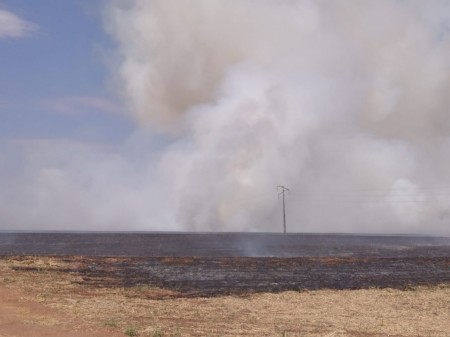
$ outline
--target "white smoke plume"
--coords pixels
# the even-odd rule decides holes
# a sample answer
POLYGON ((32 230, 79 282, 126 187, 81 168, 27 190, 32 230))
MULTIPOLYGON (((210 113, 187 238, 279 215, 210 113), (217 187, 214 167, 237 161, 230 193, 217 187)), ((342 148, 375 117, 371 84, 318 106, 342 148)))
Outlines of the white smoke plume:
POLYGON ((231 231, 278 231, 282 229, 281 201, 277 199, 277 184, 291 188, 286 204, 288 230, 294 232, 362 232, 450 234, 450 2, 446 0, 379 0, 375 1, 287 0, 118 0, 108 3, 105 13, 105 27, 117 44, 113 76, 131 115, 141 126, 129 140, 114 150, 64 145, 64 151, 47 151, 48 143, 26 151, 28 171, 23 173, 23 189, 12 181, 3 201, 2 223, 28 223, 49 228, 94 229, 196 230, 231 231), (36 211, 21 219, 13 206, 25 199, 36 211))
POLYGON ((280 223, 280 203, 274 198, 276 185, 283 184, 291 189, 288 205, 288 222, 293 231, 348 231, 449 232, 450 184, 450 3, 444 0, 420 1, 378 1, 242 0, 238 1, 210 0, 185 1, 175 0, 131 1, 114 1, 107 11, 108 30, 117 41, 120 64, 118 82, 131 114, 141 123, 173 136, 177 140, 165 149, 158 168, 167 174, 171 200, 169 209, 176 214, 174 220, 183 229, 212 230, 277 230, 280 223))

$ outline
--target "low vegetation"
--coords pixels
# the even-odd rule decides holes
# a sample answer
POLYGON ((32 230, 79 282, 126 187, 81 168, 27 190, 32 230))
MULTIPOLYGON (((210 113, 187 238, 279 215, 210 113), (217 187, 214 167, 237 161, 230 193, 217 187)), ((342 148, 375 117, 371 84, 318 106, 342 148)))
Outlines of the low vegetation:
POLYGON ((137 327, 133 326, 129 326, 125 329, 124 333, 126 333, 124 334, 130 337, 135 337, 139 335, 137 327))

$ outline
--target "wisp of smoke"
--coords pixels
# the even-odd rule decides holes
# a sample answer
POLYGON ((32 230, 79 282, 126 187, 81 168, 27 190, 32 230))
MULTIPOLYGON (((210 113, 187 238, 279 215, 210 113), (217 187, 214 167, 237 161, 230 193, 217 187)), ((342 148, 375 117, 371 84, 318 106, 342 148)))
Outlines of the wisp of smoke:
MULTIPOLYGON (((113 76, 130 114, 142 128, 114 155, 108 155, 101 168, 94 167, 80 178, 72 159, 63 172, 75 181, 76 198, 83 201, 81 209, 67 211, 84 215, 85 223, 107 224, 116 221, 132 223, 141 229, 277 231, 281 229, 281 207, 275 186, 284 185, 290 189, 286 204, 288 231, 319 232, 393 232, 449 234, 450 200, 450 2, 446 0, 373 1, 289 0, 118 0, 108 3, 105 13, 105 27, 117 44, 113 76), (151 149, 145 135, 150 127, 153 139, 164 138, 165 142, 151 149)), ((61 185, 67 179, 53 171, 47 171, 47 180, 57 178, 61 185)))

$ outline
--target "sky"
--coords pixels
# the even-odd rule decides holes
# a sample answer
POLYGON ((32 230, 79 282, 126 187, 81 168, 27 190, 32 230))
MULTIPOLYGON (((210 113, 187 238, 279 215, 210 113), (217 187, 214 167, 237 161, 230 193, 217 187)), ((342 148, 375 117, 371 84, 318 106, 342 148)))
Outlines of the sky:
POLYGON ((2 13, 9 13, 17 23, 9 32, 6 27, 0 36, 1 72, 0 79, 1 111, 0 136, 2 140, 28 138, 50 138, 55 139, 66 138, 76 140, 111 143, 123 140, 130 132, 133 124, 124 116, 123 109, 108 84, 108 70, 105 52, 113 44, 102 27, 100 1, 59 1, 53 0, 44 4, 34 1, 4 1, 0 3, 2 13))
POLYGON ((450 3, 446 0, 377 1, 285 0, 199 0, 191 3, 180 0, 72 0, 22 1, 0 0, 0 230, 36 230, 281 231, 282 209, 276 186, 287 185, 287 228, 293 232, 325 232, 394 233, 450 235, 450 97, 450 3))
MULTIPOLYGON (((67 198, 68 203, 73 202, 68 195, 74 192, 71 186, 57 193, 51 189, 48 182, 39 183, 39 176, 47 169, 56 165, 69 166, 87 175, 94 174, 82 157, 89 156, 93 160, 101 160, 101 155, 115 152, 117 146, 129 138, 135 127, 133 120, 127 116, 118 96, 112 87, 110 68, 111 57, 107 55, 114 43, 104 30, 102 16, 102 1, 63 1, 51 0, 44 3, 33 1, 0 1, 0 164, 1 200, 7 199, 3 204, 0 229, 56 230, 75 229, 96 230, 94 221, 85 224, 76 222, 77 211, 63 207, 60 217, 71 218, 70 224, 59 220, 51 221, 57 211, 54 198, 67 198), (40 207, 42 195, 46 191, 53 196, 40 207), (40 185, 35 187, 37 195, 33 194, 33 184, 40 185), (75 161, 84 161, 78 167, 75 161)), ((99 229, 118 229, 116 224, 99 224, 99 229)))

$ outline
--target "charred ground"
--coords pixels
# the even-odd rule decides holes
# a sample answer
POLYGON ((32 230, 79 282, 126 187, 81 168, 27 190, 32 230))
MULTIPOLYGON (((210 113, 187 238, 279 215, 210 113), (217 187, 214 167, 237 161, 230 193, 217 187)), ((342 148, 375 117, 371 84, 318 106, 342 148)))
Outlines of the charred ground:
MULTIPOLYGON (((450 238, 428 237, 333 235, 315 235, 241 234, 237 233, 215 234, 185 234, 103 233, 0 233, 0 254, 19 260, 28 255, 40 255, 57 256, 67 262, 69 267, 51 271, 80 275, 81 283, 96 287, 133 287, 138 285, 163 288, 171 291, 160 296, 206 296, 309 289, 356 289, 377 287, 404 288, 420 285, 432 285, 450 283, 450 238)), ((17 270, 35 272, 37 267, 23 266, 17 270)), ((45 267, 39 267, 40 271, 45 271, 45 267)))

